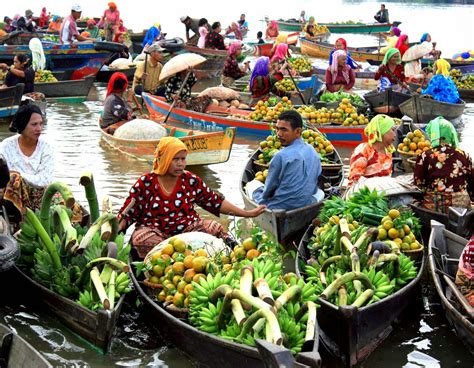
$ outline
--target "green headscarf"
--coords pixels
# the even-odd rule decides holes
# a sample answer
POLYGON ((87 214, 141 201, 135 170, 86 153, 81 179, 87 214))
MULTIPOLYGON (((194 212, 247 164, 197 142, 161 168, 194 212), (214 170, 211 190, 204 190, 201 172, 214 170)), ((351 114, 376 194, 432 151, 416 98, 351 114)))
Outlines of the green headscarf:
POLYGON ((401 62, 401 58, 400 51, 396 48, 390 48, 386 53, 382 62, 383 65, 387 65, 390 59, 394 54, 398 54, 399 58, 399 62, 396 64, 400 64, 401 62))
POLYGON ((438 147, 441 142, 441 137, 447 143, 456 148, 459 146, 458 136, 456 131, 452 123, 445 119, 441 115, 430 122, 426 127, 426 131, 430 138, 432 147, 438 147))
MULTIPOLYGON (((370 146, 377 142, 382 142, 383 135, 390 131, 395 124, 394 120, 390 117, 386 115, 382 114, 378 114, 373 118, 371 120, 367 126, 364 131, 368 138, 368 142, 370 146)), ((385 150, 388 152, 393 152, 394 150, 393 144, 385 150)))

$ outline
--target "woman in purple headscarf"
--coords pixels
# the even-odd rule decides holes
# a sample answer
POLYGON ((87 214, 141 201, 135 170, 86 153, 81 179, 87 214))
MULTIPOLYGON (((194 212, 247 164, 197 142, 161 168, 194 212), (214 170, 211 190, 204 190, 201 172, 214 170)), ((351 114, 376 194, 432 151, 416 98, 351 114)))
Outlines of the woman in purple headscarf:
POLYGON ((258 58, 255 65, 251 75, 249 88, 251 93, 252 100, 252 104, 254 104, 260 100, 266 100, 269 96, 272 89, 275 83, 283 78, 282 70, 272 71, 270 64, 270 58, 263 56, 258 58))
POLYGON ((381 35, 386 41, 387 43, 388 44, 380 49, 380 53, 385 54, 389 49, 394 48, 395 48, 398 40, 401 33, 400 29, 396 27, 392 27, 388 36, 386 33, 381 33, 381 35))
POLYGON ((346 64, 347 53, 343 50, 338 50, 333 53, 332 61, 326 72, 325 78, 326 82, 326 87, 328 91, 332 92, 336 92, 343 88, 345 92, 351 90, 354 85, 355 81, 355 75, 353 71, 350 66, 346 64))

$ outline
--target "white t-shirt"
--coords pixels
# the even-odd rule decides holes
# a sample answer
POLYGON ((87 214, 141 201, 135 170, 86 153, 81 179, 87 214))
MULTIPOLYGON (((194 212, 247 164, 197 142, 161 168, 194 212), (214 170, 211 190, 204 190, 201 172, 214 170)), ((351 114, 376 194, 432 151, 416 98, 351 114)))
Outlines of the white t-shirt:
POLYGON ((54 151, 48 142, 40 135, 37 146, 35 150, 31 156, 25 156, 21 150, 19 144, 20 133, 13 136, 5 139, 0 144, 0 153, 5 159, 10 171, 17 171, 27 183, 37 187, 45 187, 53 181, 54 169, 54 151))

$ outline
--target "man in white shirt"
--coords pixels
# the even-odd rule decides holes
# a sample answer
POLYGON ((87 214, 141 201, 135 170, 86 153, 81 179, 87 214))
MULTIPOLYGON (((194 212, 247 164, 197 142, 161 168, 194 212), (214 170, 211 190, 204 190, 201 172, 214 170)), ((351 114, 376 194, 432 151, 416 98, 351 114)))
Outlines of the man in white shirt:
POLYGON ((91 39, 80 35, 77 29, 76 20, 80 18, 82 11, 81 6, 76 4, 72 6, 70 15, 66 17, 62 24, 60 31, 60 39, 61 43, 66 44, 71 44, 75 41, 82 41, 93 40, 91 39))

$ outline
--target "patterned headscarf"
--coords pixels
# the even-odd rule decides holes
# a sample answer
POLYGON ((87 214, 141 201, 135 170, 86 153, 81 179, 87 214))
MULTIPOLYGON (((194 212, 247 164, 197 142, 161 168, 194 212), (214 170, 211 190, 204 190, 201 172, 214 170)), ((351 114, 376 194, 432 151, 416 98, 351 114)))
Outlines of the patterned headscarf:
POLYGON ((452 123, 445 119, 441 115, 430 122, 426 127, 426 131, 430 138, 432 147, 438 147, 440 144, 442 139, 447 143, 455 148, 459 147, 459 142, 457 133, 452 123))
POLYGON ((243 44, 239 41, 235 41, 230 45, 228 49, 228 53, 230 56, 235 55, 236 52, 241 49, 242 45, 243 44))
POLYGON ((343 45, 343 50, 347 51, 347 43, 345 39, 344 38, 340 38, 336 40, 335 43, 335 45, 338 41, 339 42, 343 45))
POLYGON ((252 88, 254 80, 256 77, 260 77, 268 76, 270 59, 265 56, 263 56, 258 58, 252 72, 250 80, 250 89, 252 88))
MULTIPOLYGON (((338 71, 338 59, 343 57, 345 61, 346 59, 347 61, 347 55, 345 51, 343 50, 336 50, 333 54, 331 62, 331 64, 329 67, 330 71, 332 75, 332 81, 334 84, 337 77, 338 71)), ((348 69, 351 69, 350 68, 346 63, 345 66, 342 70, 342 74, 347 83, 349 83, 350 79, 348 69)))
POLYGON ((405 34, 401 34, 403 35, 399 36, 398 40, 395 46, 398 50, 403 43, 404 45, 405 40, 407 40, 408 36, 405 34))
POLYGON ((111 77, 108 83, 106 97, 110 95, 112 93, 122 93, 127 90, 128 86, 128 80, 125 74, 120 72, 115 72, 111 77), (123 85, 124 86, 120 87, 115 86, 115 83, 120 80, 122 80, 123 85))
MULTIPOLYGON (((377 142, 382 142, 383 138, 383 135, 390 131, 395 124, 394 120, 390 117, 386 115, 382 114, 378 114, 373 118, 371 120, 367 126, 364 131, 366 136, 368 137, 368 142, 370 146, 377 142)), ((386 152, 393 152, 394 150, 393 144, 390 147, 386 148, 386 152)))
POLYGON ((280 61, 281 61, 285 60, 288 50, 288 46, 286 43, 282 43, 277 46, 274 54, 272 58, 271 57, 271 62, 280 61))
POLYGON ((155 156, 153 164, 153 172, 159 175, 164 175, 167 173, 171 163, 176 154, 181 151, 189 152, 186 146, 180 139, 173 137, 164 137, 160 139, 160 140, 156 150, 155 151, 155 156))
POLYGON ((450 74, 449 70, 451 66, 449 62, 442 58, 440 59, 439 59, 435 62, 436 70, 436 74, 441 74, 446 77, 448 77, 450 74))
POLYGON ((401 30, 397 27, 393 27, 392 30, 395 36, 399 37, 401 33, 401 30))
POLYGON ((428 36, 429 36, 429 33, 424 33, 421 38, 420 41, 420 43, 422 43, 426 41, 428 36))
POLYGON ((390 48, 386 53, 382 62, 383 65, 387 65, 389 61, 393 55, 398 54, 399 57, 397 65, 401 63, 401 57, 400 52, 398 49, 394 48, 390 48))

